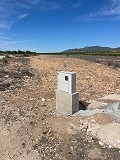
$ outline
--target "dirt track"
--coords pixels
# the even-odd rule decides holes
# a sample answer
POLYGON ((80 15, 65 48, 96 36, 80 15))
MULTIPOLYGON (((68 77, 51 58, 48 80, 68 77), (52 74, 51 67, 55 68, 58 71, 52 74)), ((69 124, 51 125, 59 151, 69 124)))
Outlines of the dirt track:
POLYGON ((77 116, 76 117, 68 116, 59 116, 55 114, 55 98, 56 78, 56 72, 62 70, 74 71, 77 72, 77 89, 80 94, 80 99, 85 100, 83 101, 96 99, 105 95, 113 93, 120 94, 120 70, 107 67, 103 65, 93 63, 77 59, 59 57, 49 56, 38 56, 36 57, 30 57, 28 60, 24 58, 11 60, 7 65, 0 64, 0 81, 5 82, 11 84, 4 89, 0 91, 0 140, 0 160, 48 160, 52 159, 59 160, 78 160, 76 159, 85 160, 99 159, 103 160, 105 159, 109 160, 112 159, 119 160, 120 154, 119 149, 104 147, 100 146, 97 139, 92 138, 87 136, 87 128, 88 122, 93 123, 94 120, 96 123, 107 124, 114 122, 114 118, 103 114, 85 118, 77 116), (43 97, 46 101, 41 101, 43 97))

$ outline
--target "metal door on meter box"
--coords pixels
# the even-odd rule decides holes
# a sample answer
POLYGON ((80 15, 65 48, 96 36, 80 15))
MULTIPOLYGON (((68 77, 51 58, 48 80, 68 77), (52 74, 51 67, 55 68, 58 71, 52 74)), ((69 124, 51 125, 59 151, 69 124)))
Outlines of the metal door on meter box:
POLYGON ((74 74, 76 73, 72 74, 68 72, 69 73, 65 72, 59 72, 57 75, 58 90, 72 94, 72 93, 76 92, 76 74, 74 74))

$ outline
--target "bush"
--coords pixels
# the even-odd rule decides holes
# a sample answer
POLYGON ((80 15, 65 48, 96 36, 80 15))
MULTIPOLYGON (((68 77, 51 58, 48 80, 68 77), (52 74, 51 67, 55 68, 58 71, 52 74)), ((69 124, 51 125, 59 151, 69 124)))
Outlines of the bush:
POLYGON ((5 57, 2 58, 1 61, 3 64, 7 64, 8 62, 9 55, 7 54, 6 53, 5 57))
POLYGON ((2 60, 2 63, 7 64, 8 62, 8 58, 4 57, 2 60))
POLYGON ((5 56, 6 59, 11 57, 7 54, 5 56))

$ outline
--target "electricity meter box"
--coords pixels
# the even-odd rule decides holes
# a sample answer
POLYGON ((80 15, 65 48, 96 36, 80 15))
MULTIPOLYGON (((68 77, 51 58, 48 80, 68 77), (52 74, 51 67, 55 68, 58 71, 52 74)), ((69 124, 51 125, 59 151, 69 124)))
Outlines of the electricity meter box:
POLYGON ((57 75, 57 86, 58 84, 57 88, 60 92, 61 91, 72 94, 76 92, 76 73, 74 72, 70 72, 60 71, 62 72, 58 72, 57 75))
POLYGON ((80 93, 76 92, 76 74, 75 72, 71 72, 61 71, 57 73, 57 81, 56 98, 56 109, 57 113, 68 114, 72 114, 78 111, 79 109, 79 94, 80 93))

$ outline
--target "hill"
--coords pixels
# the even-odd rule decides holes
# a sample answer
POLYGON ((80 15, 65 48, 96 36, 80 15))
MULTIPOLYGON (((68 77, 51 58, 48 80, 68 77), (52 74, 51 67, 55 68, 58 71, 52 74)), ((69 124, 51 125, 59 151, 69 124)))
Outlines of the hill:
POLYGON ((62 52, 93 52, 106 51, 120 51, 120 47, 116 48, 105 47, 97 46, 87 46, 83 48, 81 48, 69 49, 62 52))

